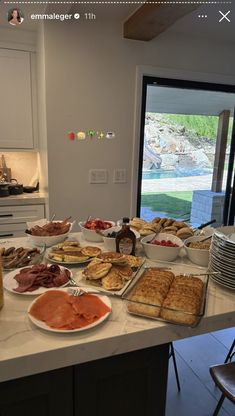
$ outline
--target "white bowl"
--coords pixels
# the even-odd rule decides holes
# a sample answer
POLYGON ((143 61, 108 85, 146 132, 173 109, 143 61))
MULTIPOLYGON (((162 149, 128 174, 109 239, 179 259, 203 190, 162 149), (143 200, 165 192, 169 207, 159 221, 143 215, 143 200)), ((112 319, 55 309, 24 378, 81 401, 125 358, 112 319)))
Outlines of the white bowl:
POLYGON ((208 250, 204 249, 199 249, 187 247, 190 242, 194 242, 201 241, 205 239, 205 236, 192 236, 194 237, 190 237, 184 241, 184 247, 186 251, 188 257, 191 261, 192 262, 198 265, 205 267, 207 267, 209 262, 209 248, 208 250))
MULTIPOLYGON (((81 231, 85 240, 92 242, 103 242, 103 238, 102 235, 99 234, 95 231, 97 230, 91 230, 84 227, 85 221, 81 222, 79 222, 79 225, 81 229, 81 231)), ((113 228, 114 225, 115 227, 115 222, 108 220, 104 220, 111 223, 113 228)), ((101 230, 102 234, 105 230, 101 230)), ((111 227, 108 229, 109 230, 111 227)))
POLYGON ((153 239, 160 241, 164 240, 168 241, 172 241, 174 243, 178 245, 178 247, 170 247, 157 245, 149 243, 147 242, 152 240, 155 234, 154 233, 152 234, 147 236, 141 239, 141 242, 143 246, 145 253, 148 258, 152 260, 169 261, 174 261, 177 257, 178 256, 180 251, 183 246, 183 243, 181 239, 173 235, 172 235, 165 233, 160 233, 153 239))
POLYGON ((37 236, 29 234, 27 234, 30 241, 31 242, 35 245, 40 246, 46 245, 46 247, 49 247, 57 244, 64 241, 68 236, 72 229, 74 223, 72 223, 71 222, 69 231, 67 233, 53 236, 37 236))
POLYGON ((194 236, 202 236, 207 237, 212 236, 216 229, 210 226, 206 226, 208 227, 205 227, 201 230, 196 230, 194 234, 194 236))
MULTIPOLYGON (((107 237, 108 234, 113 232, 117 232, 121 230, 122 227, 120 226, 116 226, 114 227, 113 227, 104 231, 103 232, 103 240, 105 248, 109 251, 116 251, 116 238, 114 237, 107 237)), ((140 235, 136 230, 132 229, 136 237, 136 241, 138 241, 140 239, 140 235)))

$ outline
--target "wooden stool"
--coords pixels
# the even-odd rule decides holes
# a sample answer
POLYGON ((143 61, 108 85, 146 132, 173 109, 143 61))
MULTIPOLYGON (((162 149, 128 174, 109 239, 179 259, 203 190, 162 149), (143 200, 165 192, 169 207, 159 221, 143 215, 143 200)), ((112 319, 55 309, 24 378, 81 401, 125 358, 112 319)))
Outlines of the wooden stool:
POLYGON ((222 395, 219 401, 213 414, 213 416, 219 415, 218 414, 218 413, 222 405, 225 398, 226 397, 227 398, 235 404, 235 362, 230 362, 232 363, 228 363, 214 366, 210 367, 210 373, 217 387, 221 390, 222 394, 222 395))
POLYGON ((225 360, 224 363, 227 363, 227 361, 231 361, 232 357, 235 355, 235 351, 233 351, 235 347, 235 338, 234 340, 227 355, 225 360))

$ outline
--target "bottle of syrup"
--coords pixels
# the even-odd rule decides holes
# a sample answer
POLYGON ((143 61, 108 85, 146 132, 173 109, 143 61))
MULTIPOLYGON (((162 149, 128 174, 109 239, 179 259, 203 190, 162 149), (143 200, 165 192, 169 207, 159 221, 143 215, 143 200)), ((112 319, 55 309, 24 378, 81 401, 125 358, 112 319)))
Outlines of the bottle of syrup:
POLYGON ((125 254, 131 255, 135 255, 136 237, 134 233, 130 228, 129 223, 129 218, 125 217, 124 216, 121 230, 117 233, 116 238, 116 251, 125 254))
POLYGON ((2 268, 2 264, 0 259, 0 311, 1 309, 2 308, 4 303, 3 290, 3 283, 2 268))

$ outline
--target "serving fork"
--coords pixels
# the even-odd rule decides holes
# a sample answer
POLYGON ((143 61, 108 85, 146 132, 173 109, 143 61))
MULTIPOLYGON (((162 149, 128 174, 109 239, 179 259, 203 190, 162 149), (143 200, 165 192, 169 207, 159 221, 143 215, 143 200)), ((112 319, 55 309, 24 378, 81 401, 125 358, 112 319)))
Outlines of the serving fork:
POLYGON ((189 277, 198 276, 215 275, 219 275, 222 273, 220 272, 213 272, 207 271, 209 272, 199 273, 180 273, 181 276, 189 277))
POLYGON ((70 276, 69 280, 68 281, 64 287, 69 287, 70 286, 77 287, 78 285, 78 283, 70 276))
POLYGON ((71 293, 73 296, 78 297, 84 294, 96 294, 100 293, 98 291, 94 291, 92 290, 86 291, 79 287, 76 287, 78 288, 72 290, 71 293))

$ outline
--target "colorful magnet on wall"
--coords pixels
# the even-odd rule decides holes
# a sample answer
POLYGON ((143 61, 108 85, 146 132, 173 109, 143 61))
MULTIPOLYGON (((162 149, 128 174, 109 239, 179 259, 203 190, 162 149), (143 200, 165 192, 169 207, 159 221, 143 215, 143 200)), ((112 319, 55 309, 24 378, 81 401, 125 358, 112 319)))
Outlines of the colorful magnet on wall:
POLYGON ((67 138, 72 141, 75 139, 75 135, 74 132, 71 131, 67 133, 67 138))
POLYGON ((115 137, 115 133, 113 132, 107 132, 106 134, 106 138, 109 139, 114 139, 115 137))
POLYGON ((77 138, 78 140, 82 140, 86 139, 86 133, 82 131, 81 131, 77 133, 77 138))
POLYGON ((99 139, 103 139, 105 136, 103 132, 101 132, 97 131, 97 138, 99 139))
POLYGON ((94 130, 89 130, 88 129, 87 134, 91 139, 96 135, 96 131, 94 130))

